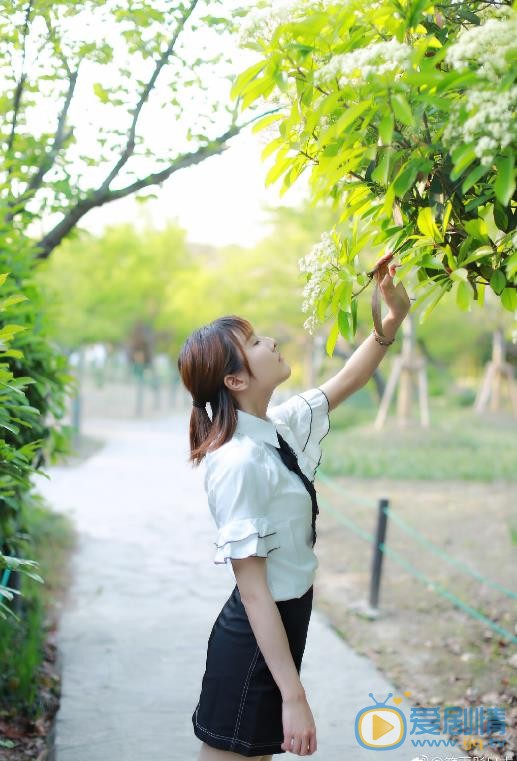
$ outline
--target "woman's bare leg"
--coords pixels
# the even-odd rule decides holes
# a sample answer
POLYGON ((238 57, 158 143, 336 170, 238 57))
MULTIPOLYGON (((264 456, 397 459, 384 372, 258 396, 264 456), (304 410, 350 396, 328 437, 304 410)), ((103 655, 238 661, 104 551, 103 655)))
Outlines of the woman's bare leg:
MULTIPOLYGON (((198 757, 198 761, 227 761, 239 759, 243 759, 245 757, 240 754, 229 751, 220 750, 212 747, 203 742, 201 748, 200 753, 198 757)), ((272 761, 272 755, 268 755, 266 756, 255 757, 255 761, 272 761)))

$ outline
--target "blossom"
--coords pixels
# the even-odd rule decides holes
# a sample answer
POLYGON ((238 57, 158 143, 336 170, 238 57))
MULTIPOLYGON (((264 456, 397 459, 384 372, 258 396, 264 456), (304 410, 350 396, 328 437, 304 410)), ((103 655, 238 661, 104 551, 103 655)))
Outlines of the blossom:
POLYGON ((311 250, 306 256, 299 259, 298 264, 300 272, 305 273, 308 278, 303 290, 303 298, 302 311, 309 314, 304 324, 304 328, 311 334, 321 322, 317 313, 317 304, 330 283, 336 278, 336 268, 339 255, 339 249, 334 237, 330 232, 324 232, 321 237, 320 242, 314 245, 311 250))
POLYGON ((449 121, 444 130, 443 140, 446 145, 453 146, 462 143, 474 143, 474 151, 483 164, 488 166, 493 162, 495 154, 517 141, 517 84, 509 89, 498 92, 491 89, 477 88, 466 92, 464 99, 454 104, 451 109, 449 121))
POLYGON ((315 84, 322 84, 327 81, 340 77, 350 80, 366 79, 370 75, 381 75, 387 72, 399 72, 409 67, 411 47, 405 43, 401 43, 394 37, 387 41, 376 42, 349 52, 335 56, 315 74, 315 84))
POLYGON ((517 87, 508 76, 511 72, 511 63, 517 53, 517 13, 510 8, 497 8, 478 26, 460 33, 456 42, 448 48, 445 59, 453 69, 459 72, 474 69, 479 77, 477 84, 471 85, 459 100, 452 104, 448 122, 443 133, 443 143, 452 149, 458 145, 472 143, 476 155, 483 166, 490 166, 498 153, 517 142, 517 87))
POLYGON ((499 18, 490 18, 482 24, 462 32, 458 37, 457 41, 448 48, 445 59, 454 70, 462 71, 472 67, 476 68, 479 74, 491 82, 498 83, 502 74, 508 70, 510 62, 517 52, 517 14, 508 9, 509 13, 499 18))

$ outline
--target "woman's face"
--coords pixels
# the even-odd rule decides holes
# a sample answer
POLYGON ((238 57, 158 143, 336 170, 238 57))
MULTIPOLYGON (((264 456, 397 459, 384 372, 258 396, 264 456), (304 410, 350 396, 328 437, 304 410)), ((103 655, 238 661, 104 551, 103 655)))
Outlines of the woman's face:
POLYGON ((255 377, 250 379, 251 383, 257 385, 263 390, 269 390, 273 389, 280 383, 289 378, 291 371, 290 367, 279 352, 276 341, 271 337, 261 335, 253 332, 249 339, 244 343, 243 347, 247 357, 249 365, 255 377))

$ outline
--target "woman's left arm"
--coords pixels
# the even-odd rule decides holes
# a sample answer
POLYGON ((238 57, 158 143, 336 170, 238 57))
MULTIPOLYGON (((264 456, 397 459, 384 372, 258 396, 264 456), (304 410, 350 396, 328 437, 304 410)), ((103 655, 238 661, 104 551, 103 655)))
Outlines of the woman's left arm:
MULTIPOLYGON (((347 361, 345 365, 339 372, 319 386, 326 395, 329 402, 329 411, 336 407, 349 396, 366 384, 385 355, 388 347, 379 343, 371 333, 358 347, 347 361)), ((388 263, 394 255, 390 252, 382 257, 377 264, 374 276, 379 284, 380 291, 389 311, 382 321, 384 335, 389 341, 393 338, 408 312, 411 304, 402 282, 394 286, 393 279, 397 265, 388 263)))

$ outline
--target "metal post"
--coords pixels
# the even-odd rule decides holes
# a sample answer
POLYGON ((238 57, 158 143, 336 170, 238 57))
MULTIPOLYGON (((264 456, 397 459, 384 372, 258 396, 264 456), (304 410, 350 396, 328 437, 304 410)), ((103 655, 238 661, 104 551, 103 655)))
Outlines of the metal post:
POLYGON ((383 553, 380 545, 385 543, 385 539, 387 526, 387 515, 386 510, 389 505, 389 500, 385 498, 380 498, 379 503, 377 527, 373 558, 372 561, 372 569, 370 587, 369 604, 372 609, 378 609, 379 591, 382 571, 383 553))
POLYGON ((84 368, 85 362, 84 351, 84 347, 80 346, 77 352, 77 360, 75 376, 76 378, 76 394, 72 397, 71 404, 71 424, 73 431, 73 442, 74 449, 78 447, 81 433, 82 411, 82 394, 84 375, 84 368))

